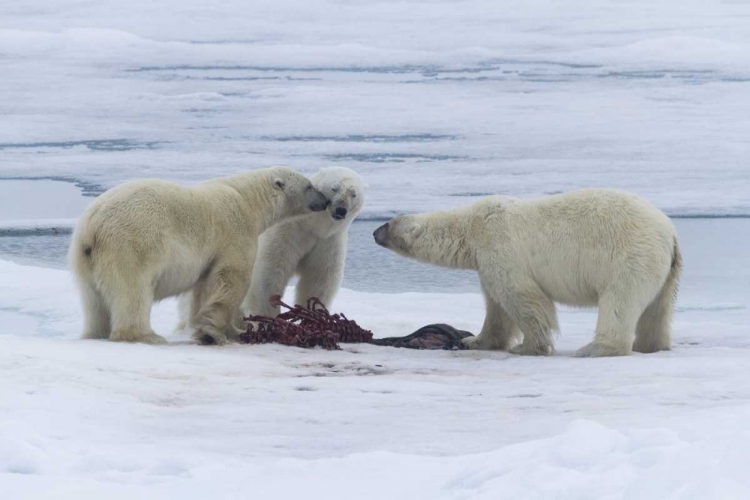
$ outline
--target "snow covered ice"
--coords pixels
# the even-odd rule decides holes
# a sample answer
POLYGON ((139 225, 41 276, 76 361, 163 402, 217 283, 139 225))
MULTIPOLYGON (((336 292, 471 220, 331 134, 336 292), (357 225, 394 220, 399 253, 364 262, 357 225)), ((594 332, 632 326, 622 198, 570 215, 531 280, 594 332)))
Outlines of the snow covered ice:
MULTIPOLYGON (((366 1, 181 2, 44 0, 3 5, 0 9, 0 191, 0 495, 4 498, 386 498, 390 499, 543 498, 749 498, 750 334, 750 189, 750 5, 744 2, 535 0, 513 4, 494 1, 366 1), (613 359, 573 360, 570 353, 590 340, 596 312, 562 308, 558 356, 538 360, 488 352, 426 352, 348 345, 340 353, 275 346, 197 347, 171 335, 172 345, 158 347, 80 341, 81 312, 71 278, 62 263, 61 241, 90 196, 130 178, 156 177, 187 182, 283 163, 309 174, 330 163, 358 170, 370 185, 363 220, 456 206, 490 193, 531 196, 589 186, 620 187, 641 194, 675 218, 686 260, 672 352, 613 359), (28 179, 42 179, 27 193, 28 179)), ((346 283, 334 307, 381 336, 405 335, 426 324, 442 321, 477 333, 485 310, 473 276, 400 261, 368 240, 372 221, 353 226, 346 283)), ((155 307, 154 329, 168 335, 177 320, 173 300, 155 307)))
MULTIPOLYGON (((298 349, 275 345, 210 348, 181 344, 182 338, 170 337, 176 345, 157 347, 76 340, 82 321, 68 272, 0 262, 3 333, 0 337, 0 483, 11 498, 146 497, 290 498, 306 495, 322 498, 608 498, 743 498, 750 489, 745 458, 750 450, 748 383, 747 292, 732 303, 704 299, 687 287, 675 324, 677 344, 672 352, 612 359, 581 360, 569 356, 589 339, 595 313, 564 309, 558 357, 522 358, 503 353, 414 351, 353 344, 338 352, 298 349)), ((477 332, 483 317, 482 297, 477 294, 377 294, 343 290, 336 307, 382 336, 409 333, 428 321, 446 321, 477 332)), ((175 303, 156 306, 155 330, 167 333, 175 323, 175 303)))

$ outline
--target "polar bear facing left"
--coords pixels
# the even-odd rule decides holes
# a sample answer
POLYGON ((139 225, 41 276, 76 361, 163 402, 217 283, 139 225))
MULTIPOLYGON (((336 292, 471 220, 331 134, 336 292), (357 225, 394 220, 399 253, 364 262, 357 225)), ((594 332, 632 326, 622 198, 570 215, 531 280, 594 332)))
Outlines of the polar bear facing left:
POLYGON ((315 211, 323 211, 329 202, 304 175, 284 167, 274 167, 207 181, 190 187, 153 179, 128 182, 106 192, 90 205, 78 222, 72 238, 68 259, 80 289, 85 319, 84 338, 108 338, 114 341, 164 343, 165 339, 150 329, 150 313, 153 302, 190 291, 194 338, 204 344, 222 344, 237 333, 233 325, 250 282, 252 261, 260 234, 275 223, 315 211))
POLYGON ((555 302, 579 307, 598 306, 599 313, 593 341, 577 351, 576 356, 589 357, 627 355, 633 350, 644 353, 671 349, 671 324, 681 268, 681 259, 675 228, 667 216, 645 200, 633 194, 611 189, 583 189, 537 199, 518 199, 496 195, 457 209, 396 217, 376 230, 374 236, 376 243, 404 256, 446 267, 477 270, 484 294, 487 314, 479 336, 463 340, 469 348, 506 350, 523 355, 548 355, 554 352, 553 333, 559 330, 555 302))
POLYGON ((243 311, 253 314, 275 317, 280 310, 270 304, 269 299, 272 295, 283 295, 285 288, 295 274, 300 278, 296 286, 296 304, 305 304, 307 299, 314 296, 320 299, 326 307, 330 307, 338 291, 343 278, 347 248, 348 229, 365 204, 365 185, 356 172, 346 167, 324 167, 311 177, 312 184, 331 201, 327 211, 284 222, 271 228, 261 235, 250 290, 242 306, 243 311))

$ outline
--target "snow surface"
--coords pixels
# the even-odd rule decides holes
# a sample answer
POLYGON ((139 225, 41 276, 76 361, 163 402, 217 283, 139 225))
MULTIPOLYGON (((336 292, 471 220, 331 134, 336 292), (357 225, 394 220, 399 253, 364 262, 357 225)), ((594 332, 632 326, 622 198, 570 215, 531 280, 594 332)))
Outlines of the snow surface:
MULTIPOLYGON (((457 206, 489 193, 530 196, 589 186, 621 187, 642 194, 673 216, 750 216, 750 3, 714 0, 532 0, 512 3, 489 0, 284 0, 262 1, 41 0, 3 3, 0 14, 0 180, 0 236, 67 232, 87 201, 55 181, 70 181, 89 196, 130 178, 157 177, 188 183, 253 168, 285 163, 308 174, 329 163, 354 167, 371 187, 362 219, 457 206), (22 190, 26 179, 42 179, 31 192, 22 190)), ((67 271, 0 263, 0 499, 93 498, 559 499, 744 499, 750 497, 747 457, 750 453, 750 274, 747 219, 677 221, 687 264, 676 317, 674 351, 614 359, 575 360, 570 353, 590 340, 595 312, 562 309, 558 356, 540 359, 485 352, 428 352, 350 345, 337 352, 270 346, 199 347, 173 335, 170 345, 157 347, 77 340, 82 325, 79 301, 67 271)), ((381 336, 404 335, 425 324, 441 321, 476 332, 484 317, 479 294, 343 292, 334 306, 381 336)), ((61 253, 53 237, 5 236, 2 247, 16 258, 24 247, 28 261, 58 262, 61 253)), ((176 304, 167 300, 154 309, 154 328, 165 334, 175 325, 176 304)), ((421 272, 417 285, 442 271, 412 266, 407 274, 421 272)), ((381 287, 370 272, 350 276, 381 287)))
POLYGON ((363 217, 382 218, 395 213, 460 205, 485 192, 527 196, 589 186, 623 187, 642 194, 673 215, 750 215, 749 135, 750 122, 750 3, 713 0, 620 1, 536 0, 508 4, 494 0, 440 1, 245 0, 101 1, 44 1, 7 3, 0 17, 0 176, 71 179, 93 193, 129 178, 153 176, 188 182, 274 164, 287 164, 310 174, 325 164, 343 164, 359 170, 372 188, 363 217))
MULTIPOLYGON (((750 450, 750 401, 747 273, 742 272, 731 302, 697 286, 687 286, 679 301, 674 351, 612 359, 575 359, 570 354, 590 339, 595 312, 564 309, 559 317, 564 331, 558 341, 559 355, 547 358, 518 357, 496 352, 418 351, 351 344, 338 353, 273 345, 202 347, 173 335, 166 347, 77 340, 81 325, 80 307, 68 271, 0 263, 0 484, 4 498, 314 498, 464 499, 541 498, 639 499, 686 498, 747 498, 750 492, 746 458, 750 450)), ((380 336, 404 335, 427 323, 442 321, 477 332, 484 316, 482 297, 476 294, 377 294, 343 290, 335 306, 380 336)), ((154 326, 161 334, 171 331, 176 321, 176 304, 167 300, 154 308, 154 326)))

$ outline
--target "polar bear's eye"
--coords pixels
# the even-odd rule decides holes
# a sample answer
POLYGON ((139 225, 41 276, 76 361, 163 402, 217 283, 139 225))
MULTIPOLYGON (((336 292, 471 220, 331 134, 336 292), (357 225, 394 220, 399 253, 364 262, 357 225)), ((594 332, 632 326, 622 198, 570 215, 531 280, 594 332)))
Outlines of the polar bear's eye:
POLYGON ((356 192, 352 192, 351 196, 353 197, 351 198, 355 198, 357 197, 357 193, 356 192))

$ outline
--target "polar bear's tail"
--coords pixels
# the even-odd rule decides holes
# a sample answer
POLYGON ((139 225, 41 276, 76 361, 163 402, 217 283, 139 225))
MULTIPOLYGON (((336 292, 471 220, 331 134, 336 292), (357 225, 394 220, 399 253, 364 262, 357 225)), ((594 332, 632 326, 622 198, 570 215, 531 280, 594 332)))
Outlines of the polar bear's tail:
POLYGON ((95 231, 91 228, 85 213, 78 222, 75 227, 72 235, 67 257, 69 266, 80 280, 90 275, 92 264, 92 252, 95 241, 95 231))
POLYGON ((646 353, 655 352, 661 350, 669 350, 671 346, 671 328, 672 318, 676 302, 679 280, 682 268, 682 259, 677 240, 675 237, 671 265, 669 273, 665 282, 656 298, 645 310, 638 321, 636 329, 636 337, 633 347, 634 351, 646 353))

